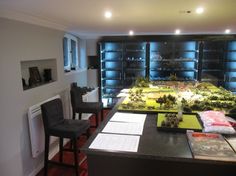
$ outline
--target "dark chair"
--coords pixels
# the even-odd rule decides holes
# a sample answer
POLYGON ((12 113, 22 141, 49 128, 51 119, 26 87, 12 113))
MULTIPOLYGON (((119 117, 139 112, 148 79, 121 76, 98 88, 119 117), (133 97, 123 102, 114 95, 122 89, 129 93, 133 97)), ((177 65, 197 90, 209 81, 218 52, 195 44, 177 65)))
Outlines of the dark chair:
POLYGON ((79 120, 81 120, 82 113, 90 113, 95 114, 96 125, 90 127, 97 127, 99 122, 98 118, 100 111, 101 113, 101 120, 103 120, 103 103, 101 102, 83 102, 83 97, 82 97, 85 92, 83 88, 77 87, 78 86, 74 83, 72 83, 70 92, 71 96, 71 102, 73 115, 73 119, 75 119, 75 116, 77 112, 79 115, 79 120))
POLYGON ((41 105, 42 115, 45 134, 45 148, 44 169, 45 169, 44 174, 46 176, 47 174, 48 167, 48 163, 50 163, 64 166, 73 167, 76 171, 76 176, 79 176, 78 170, 79 170, 78 164, 78 160, 77 156, 78 156, 77 144, 77 140, 83 133, 87 132, 87 136, 89 136, 89 129, 90 125, 89 121, 84 120, 80 120, 64 119, 62 103, 61 99, 55 99, 53 100, 45 103, 41 105), (54 136, 59 137, 59 162, 49 160, 48 158, 49 152, 50 136, 54 136), (74 152, 74 165, 71 165, 63 163, 63 151, 69 151, 74 152), (73 144, 73 149, 67 149, 63 147, 63 139, 66 138, 70 138, 73 144))

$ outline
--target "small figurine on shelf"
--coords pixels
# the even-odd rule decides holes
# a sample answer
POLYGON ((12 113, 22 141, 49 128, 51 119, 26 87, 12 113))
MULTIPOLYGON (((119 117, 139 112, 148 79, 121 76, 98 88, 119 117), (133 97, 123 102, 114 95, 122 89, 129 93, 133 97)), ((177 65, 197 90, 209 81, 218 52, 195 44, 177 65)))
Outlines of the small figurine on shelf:
POLYGON ((27 86, 26 82, 24 78, 22 78, 22 84, 24 89, 28 88, 27 87, 27 86))
POLYGON ((169 79, 171 81, 177 81, 177 77, 176 74, 170 74, 169 79))
POLYGON ((44 81, 47 82, 51 81, 52 79, 51 69, 44 69, 44 76, 43 74, 44 78, 44 81))
POLYGON ((38 84, 42 82, 41 76, 40 76, 39 72, 38 67, 29 67, 29 76, 30 74, 29 81, 29 85, 30 87, 38 84))

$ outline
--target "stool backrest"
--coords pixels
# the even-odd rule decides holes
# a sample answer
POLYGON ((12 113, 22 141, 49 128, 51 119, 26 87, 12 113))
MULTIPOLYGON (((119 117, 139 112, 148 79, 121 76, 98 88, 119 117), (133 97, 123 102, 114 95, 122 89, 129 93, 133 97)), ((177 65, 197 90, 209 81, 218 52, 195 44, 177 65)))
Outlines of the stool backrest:
POLYGON ((76 82, 72 82, 71 84, 71 88, 73 88, 77 87, 77 83, 76 82))
POLYGON ((45 103, 41 105, 42 115, 44 127, 45 132, 46 132, 52 127, 60 123, 64 120, 63 112, 63 108, 61 99, 58 98, 45 103))
POLYGON ((82 95, 83 97, 83 92, 82 92, 80 87, 72 87, 70 91, 71 97, 71 101, 72 107, 76 107, 74 108, 78 107, 82 102, 83 104, 83 99, 82 95))

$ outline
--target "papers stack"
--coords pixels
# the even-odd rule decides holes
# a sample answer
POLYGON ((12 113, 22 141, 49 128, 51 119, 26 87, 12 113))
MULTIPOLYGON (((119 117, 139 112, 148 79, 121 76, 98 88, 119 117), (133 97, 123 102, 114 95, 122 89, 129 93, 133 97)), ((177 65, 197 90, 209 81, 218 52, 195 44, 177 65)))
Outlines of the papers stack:
POLYGON ((137 136, 125 135, 109 134, 99 133, 95 139, 92 143, 89 148, 93 149, 108 150, 124 151, 131 152, 137 152, 138 149, 139 139, 141 137, 137 136))
POLYGON ((146 117, 146 114, 121 113, 117 112, 118 113, 115 113, 107 124, 102 131, 102 133, 99 133, 89 147, 89 148, 94 149, 107 150, 124 151, 133 152, 137 152, 140 138, 140 134, 141 136, 143 132, 143 129, 146 117))

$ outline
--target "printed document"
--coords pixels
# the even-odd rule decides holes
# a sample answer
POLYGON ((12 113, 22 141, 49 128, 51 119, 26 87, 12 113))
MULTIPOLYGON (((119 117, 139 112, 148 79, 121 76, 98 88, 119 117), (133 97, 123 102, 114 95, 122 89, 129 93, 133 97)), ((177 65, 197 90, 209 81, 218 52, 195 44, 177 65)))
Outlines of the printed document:
POLYGON ((91 145, 88 147, 91 149, 110 150, 118 151, 137 152, 138 150, 138 148, 140 136, 128 135, 109 134, 99 133, 93 141, 91 145))
POLYGON ((142 135, 143 129, 143 124, 139 123, 133 123, 117 122, 108 122, 102 131, 104 133, 108 133, 125 134, 142 135))
POLYGON ((144 124, 145 120, 147 115, 145 114, 128 113, 123 113, 117 112, 112 116, 113 117, 109 120, 112 121, 124 122, 128 122, 139 123, 144 124))

